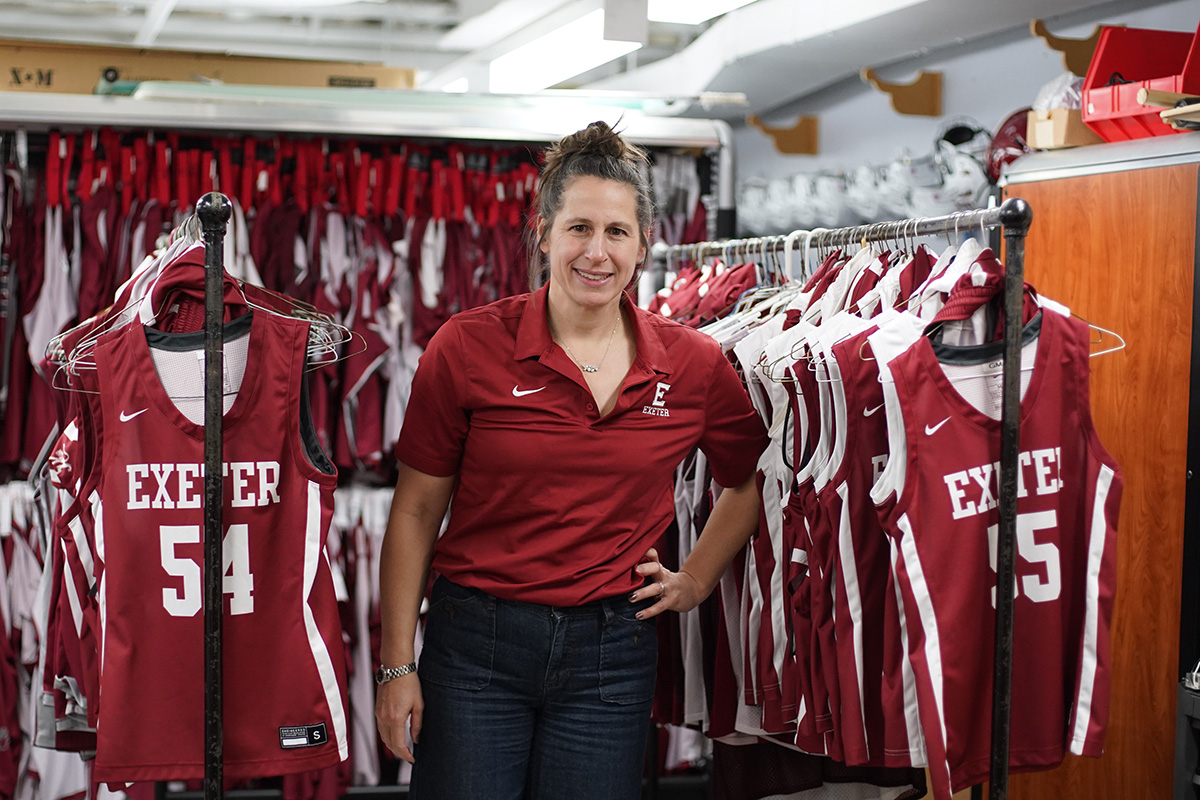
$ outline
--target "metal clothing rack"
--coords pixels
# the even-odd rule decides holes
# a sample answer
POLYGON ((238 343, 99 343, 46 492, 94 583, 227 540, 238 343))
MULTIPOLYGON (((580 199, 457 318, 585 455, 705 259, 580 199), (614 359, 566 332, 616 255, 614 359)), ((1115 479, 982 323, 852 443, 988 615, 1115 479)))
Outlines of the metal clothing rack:
POLYGON ((736 228, 736 160, 733 128, 724 120, 636 113, 611 105, 612 98, 592 98, 590 103, 547 104, 543 96, 512 96, 499 103, 477 96, 450 97, 441 92, 427 93, 405 91, 386 94, 387 105, 346 99, 298 102, 267 96, 266 87, 259 87, 253 103, 233 96, 187 96, 160 91, 174 87, 193 95, 202 88, 189 83, 145 83, 146 89, 159 89, 160 98, 151 90, 138 97, 21 92, 8 93, 0 113, 0 130, 44 131, 52 128, 111 127, 173 131, 235 131, 252 134, 352 136, 357 138, 396 137, 431 140, 551 143, 597 119, 621 119, 620 129, 627 140, 648 148, 678 148, 712 150, 717 154, 714 172, 715 236, 731 236, 736 228))
POLYGON ((798 241, 806 247, 829 247, 969 231, 1002 228, 1005 241, 1004 340, 1000 457, 999 530, 997 549, 997 592, 989 792, 989 800, 1007 800, 1013 634, 1013 588, 1015 580, 1014 540, 1016 532, 1019 438, 1022 317, 1024 278, 1024 242, 1033 217, 1030 205, 1021 198, 1009 198, 1000 207, 955 213, 946 216, 901 220, 833 229, 794 232, 783 236, 668 246, 658 251, 668 257, 701 257, 718 254, 776 254, 788 252, 798 241))

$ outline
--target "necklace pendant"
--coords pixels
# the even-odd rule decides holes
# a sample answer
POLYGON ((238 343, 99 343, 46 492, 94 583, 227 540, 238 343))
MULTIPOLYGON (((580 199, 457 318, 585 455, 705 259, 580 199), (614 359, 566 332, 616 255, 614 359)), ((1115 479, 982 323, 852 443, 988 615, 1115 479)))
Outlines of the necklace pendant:
POLYGON ((599 367, 595 365, 586 364, 581 367, 583 371, 589 373, 593 373, 598 371, 599 367))

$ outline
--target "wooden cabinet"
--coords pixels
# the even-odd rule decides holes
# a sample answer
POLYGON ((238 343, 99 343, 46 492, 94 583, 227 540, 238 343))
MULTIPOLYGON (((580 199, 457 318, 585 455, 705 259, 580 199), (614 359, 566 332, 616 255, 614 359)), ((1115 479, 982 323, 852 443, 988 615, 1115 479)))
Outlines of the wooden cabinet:
POLYGON ((1012 776, 1009 795, 1016 800, 1170 798, 1173 784, 1176 693, 1181 661, 1194 662, 1200 654, 1197 607, 1198 553, 1184 534, 1195 522, 1188 497, 1197 493, 1200 418, 1200 387, 1194 390, 1196 345, 1197 189, 1200 134, 1142 148, 1133 143, 1027 156, 1012 167, 1004 195, 1026 198, 1035 216, 1026 243, 1026 279, 1044 294, 1069 306, 1075 314, 1125 337, 1126 349, 1092 359, 1091 407, 1100 436, 1122 467, 1125 484, 1118 534, 1118 581, 1111 640, 1112 696, 1105 755, 1100 759, 1071 757, 1055 771, 1012 776))

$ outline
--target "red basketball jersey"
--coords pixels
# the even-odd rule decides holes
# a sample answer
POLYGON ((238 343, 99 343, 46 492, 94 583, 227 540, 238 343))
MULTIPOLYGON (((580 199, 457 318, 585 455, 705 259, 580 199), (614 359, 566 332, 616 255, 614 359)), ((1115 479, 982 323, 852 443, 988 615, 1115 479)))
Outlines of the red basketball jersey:
MULTIPOLYGON (((302 385, 308 324, 260 311, 227 324, 226 340, 249 335, 249 363, 223 422, 224 526, 223 720, 225 777, 236 779, 325 768, 347 758, 346 682, 343 645, 331 573, 324 549, 337 473, 322 455, 305 444, 314 440, 302 416, 302 385)), ((94 776, 99 782, 199 778, 204 762, 204 704, 202 586, 204 427, 183 416, 158 379, 147 337, 164 350, 198 351, 203 334, 161 334, 132 324, 106 337, 96 348, 103 434, 96 533, 97 554, 104 564, 99 593, 102 623, 100 713, 94 776)), ((188 351, 195 369, 204 363, 188 351)))
MULTIPOLYGON (((1109 695, 1109 629, 1115 586, 1115 533, 1122 483, 1119 467, 1100 443, 1091 420, 1088 390, 1088 330, 1085 323, 1045 310, 1026 326, 1022 361, 1029 380, 1021 401, 1018 484, 1010 768, 1014 773, 1057 766, 1066 751, 1098 757, 1103 747, 1109 695)), ((896 578, 900 585, 935 798, 984 781, 989 767, 999 489, 999 422, 964 398, 965 392, 998 417, 1001 343, 972 347, 947 347, 923 338, 889 363, 902 413, 907 450, 902 491, 883 522, 897 549, 896 578)))
POLYGON ((834 592, 836 645, 841 705, 839 723, 846 763, 901 767, 923 765, 926 757, 916 716, 916 697, 898 639, 899 618, 892 578, 889 544, 868 493, 888 460, 884 396, 878 366, 866 344, 871 328, 836 344, 832 350, 839 366, 846 419, 843 453, 825 498, 838 553, 834 592))

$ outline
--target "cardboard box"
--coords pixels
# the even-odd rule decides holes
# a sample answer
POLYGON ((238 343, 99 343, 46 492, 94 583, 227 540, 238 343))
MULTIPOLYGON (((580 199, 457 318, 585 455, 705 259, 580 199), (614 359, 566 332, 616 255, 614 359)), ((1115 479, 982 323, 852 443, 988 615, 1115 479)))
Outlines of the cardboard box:
POLYGON ((1102 143, 1103 139, 1084 123, 1079 109, 1056 108, 1043 111, 1028 111, 1026 140, 1029 146, 1039 150, 1054 149, 1102 143))
POLYGON ((367 63, 330 62, 238 56, 195 52, 0 40, 0 91, 44 92, 91 94, 101 82, 182 81, 208 80, 234 84, 316 87, 350 87, 410 89, 415 85, 415 70, 367 63))

